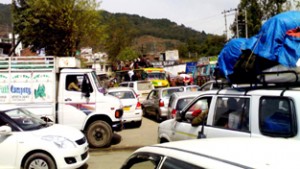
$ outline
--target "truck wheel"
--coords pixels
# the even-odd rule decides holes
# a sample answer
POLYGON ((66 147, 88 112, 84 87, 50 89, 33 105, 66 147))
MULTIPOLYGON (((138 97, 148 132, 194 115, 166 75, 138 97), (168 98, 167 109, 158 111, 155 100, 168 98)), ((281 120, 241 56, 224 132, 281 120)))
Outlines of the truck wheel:
POLYGON ((56 166, 54 161, 51 157, 46 154, 42 153, 34 153, 27 158, 25 162, 24 169, 56 169, 56 166))
POLYGON ((88 142, 89 142, 90 146, 98 148, 104 147, 110 145, 113 133, 111 126, 104 121, 96 121, 89 125, 89 126, 86 133, 88 142))

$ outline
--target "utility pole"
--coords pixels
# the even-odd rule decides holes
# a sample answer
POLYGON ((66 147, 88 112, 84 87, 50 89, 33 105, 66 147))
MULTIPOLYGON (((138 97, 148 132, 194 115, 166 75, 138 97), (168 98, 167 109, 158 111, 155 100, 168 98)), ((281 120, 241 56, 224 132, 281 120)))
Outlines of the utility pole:
POLYGON ((239 22, 238 18, 239 14, 238 10, 236 10, 236 37, 239 38, 239 22))
POLYGON ((237 11, 237 8, 233 9, 227 10, 225 10, 220 14, 224 14, 225 22, 225 32, 226 40, 228 40, 228 36, 227 23, 227 13, 229 13, 233 11, 237 11))
POLYGON ((247 39, 248 37, 248 31, 247 18, 247 9, 243 10, 245 11, 245 35, 247 39))

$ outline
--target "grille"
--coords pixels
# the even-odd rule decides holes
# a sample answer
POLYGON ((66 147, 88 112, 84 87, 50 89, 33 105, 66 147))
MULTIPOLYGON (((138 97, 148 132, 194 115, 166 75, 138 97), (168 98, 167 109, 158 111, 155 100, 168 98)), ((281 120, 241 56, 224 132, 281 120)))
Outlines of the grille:
POLYGON ((76 140, 76 142, 78 145, 82 145, 82 144, 86 143, 86 138, 84 137, 78 140, 76 140))
POLYGON ((87 158, 88 155, 88 151, 86 152, 85 153, 81 155, 81 159, 83 160, 87 158))

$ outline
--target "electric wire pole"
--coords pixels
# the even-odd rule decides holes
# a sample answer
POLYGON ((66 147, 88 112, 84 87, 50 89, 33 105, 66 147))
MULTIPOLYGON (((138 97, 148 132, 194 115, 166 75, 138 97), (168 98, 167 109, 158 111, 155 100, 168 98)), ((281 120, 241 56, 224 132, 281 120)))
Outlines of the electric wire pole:
POLYGON ((228 40, 228 36, 227 23, 227 13, 229 13, 233 11, 237 11, 237 8, 233 8, 235 9, 225 10, 220 14, 224 14, 225 22, 225 33, 224 31, 226 38, 226 40, 228 40))

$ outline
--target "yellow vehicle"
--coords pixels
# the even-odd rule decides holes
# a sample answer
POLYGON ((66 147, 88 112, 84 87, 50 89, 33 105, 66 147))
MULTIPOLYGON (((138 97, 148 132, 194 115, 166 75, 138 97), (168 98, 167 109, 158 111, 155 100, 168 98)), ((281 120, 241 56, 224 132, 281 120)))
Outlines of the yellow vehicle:
POLYGON ((147 79, 151 81, 155 88, 164 87, 169 87, 170 85, 169 86, 169 81, 167 80, 167 76, 166 71, 162 68, 143 68, 143 69, 147 74, 147 79))
POLYGON ((116 72, 116 76, 118 83, 120 83, 124 81, 147 80, 146 79, 152 82, 152 83, 155 88, 164 87, 168 87, 170 86, 168 80, 167 81, 167 76, 165 70, 162 68, 144 68, 140 69, 136 69, 132 70, 133 74, 130 78, 128 71, 129 72, 131 70, 126 70, 118 71, 116 72))

